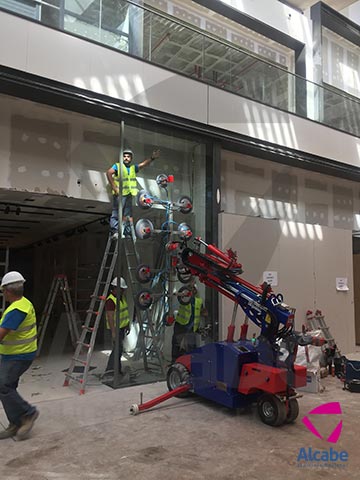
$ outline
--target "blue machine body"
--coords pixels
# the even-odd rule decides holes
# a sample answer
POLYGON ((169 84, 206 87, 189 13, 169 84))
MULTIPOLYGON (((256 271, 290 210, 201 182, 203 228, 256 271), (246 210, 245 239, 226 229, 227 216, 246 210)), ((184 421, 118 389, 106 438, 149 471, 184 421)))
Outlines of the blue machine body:
POLYGON ((194 393, 200 396, 216 402, 230 408, 235 408, 244 407, 255 401, 258 395, 243 395, 237 391, 242 367, 246 363, 258 362, 258 353, 251 341, 239 341, 234 343, 222 342, 218 342, 205 345, 196 349, 189 354, 191 358, 191 368, 190 375, 194 393))

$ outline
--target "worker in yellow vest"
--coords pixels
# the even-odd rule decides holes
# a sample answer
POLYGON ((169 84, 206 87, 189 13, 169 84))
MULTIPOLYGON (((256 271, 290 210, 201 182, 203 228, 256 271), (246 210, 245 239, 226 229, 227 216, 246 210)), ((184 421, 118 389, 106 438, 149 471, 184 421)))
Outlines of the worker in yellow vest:
POLYGON ((17 391, 19 380, 22 374, 28 370, 36 356, 37 346, 37 334, 35 310, 31 302, 23 296, 25 278, 18 272, 12 270, 3 276, 0 287, 6 301, 10 304, 3 313, 0 322, 0 399, 9 422, 9 426, 0 433, 0 439, 15 437, 20 440, 26 438, 39 414, 38 410, 23 399, 17 391))
MULTIPOLYGON (((116 331, 116 311, 117 297, 118 279, 114 278, 111 283, 110 287, 111 287, 110 293, 107 298, 105 305, 106 317, 106 328, 110 331, 112 340, 112 351, 109 357, 105 373, 105 375, 114 374, 114 368, 115 345, 116 331)), ((123 351, 123 344, 125 336, 130 333, 130 320, 128 306, 125 294, 127 287, 125 280, 121 276, 120 281, 120 299, 119 322, 119 373, 123 374, 122 370, 121 359, 123 351)))
MULTIPOLYGON (((146 159, 139 164, 132 164, 133 157, 134 155, 131 149, 125 149, 123 152, 123 161, 122 180, 123 182, 121 195, 122 199, 122 218, 125 236, 131 236, 130 224, 127 222, 133 223, 133 219, 132 206, 133 202, 132 198, 138 193, 136 176, 138 172, 160 156, 160 150, 158 149, 153 151, 151 157, 146 159)), ((109 184, 111 185, 113 197, 113 203, 112 212, 110 220, 110 233, 112 234, 112 238, 116 239, 118 235, 118 211, 119 205, 118 201, 120 193, 119 190, 119 176, 120 164, 116 162, 112 167, 108 169, 106 173, 109 184)))
POLYGON ((172 340, 172 362, 174 362, 178 356, 195 349, 197 345, 197 334, 200 324, 201 316, 207 316, 207 311, 203 306, 203 302, 198 293, 197 287, 195 283, 192 288, 192 295, 190 303, 186 305, 180 305, 175 319, 174 330, 172 340))

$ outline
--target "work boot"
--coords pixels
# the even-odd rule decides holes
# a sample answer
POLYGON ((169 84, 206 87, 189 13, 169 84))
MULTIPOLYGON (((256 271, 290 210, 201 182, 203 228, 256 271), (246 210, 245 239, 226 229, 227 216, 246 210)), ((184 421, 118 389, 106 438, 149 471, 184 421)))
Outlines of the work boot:
POLYGON ((17 425, 13 424, 9 424, 7 428, 4 430, 0 432, 0 439, 6 439, 15 436, 18 431, 19 427, 17 425))
POLYGON ((24 440, 31 430, 35 421, 39 416, 39 412, 40 411, 36 410, 33 414, 29 415, 24 415, 21 420, 21 425, 18 430, 16 435, 18 440, 24 440))

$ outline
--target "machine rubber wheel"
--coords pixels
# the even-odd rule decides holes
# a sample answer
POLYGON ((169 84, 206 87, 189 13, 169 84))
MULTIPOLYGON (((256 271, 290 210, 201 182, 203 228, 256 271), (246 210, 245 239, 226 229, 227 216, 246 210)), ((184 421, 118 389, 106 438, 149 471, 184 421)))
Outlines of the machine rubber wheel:
MULTIPOLYGON (((189 372, 183 364, 179 363, 175 363, 171 366, 170 366, 167 372, 167 385, 169 392, 180 386, 189 383, 189 372)), ((179 398, 184 398, 189 396, 191 392, 186 391, 175 396, 179 398)))
POLYGON ((292 423, 295 421, 299 414, 299 405, 297 399, 293 398, 289 400, 288 405, 288 410, 287 415, 285 421, 285 423, 292 423))
POLYGON ((287 414, 286 407, 284 403, 276 396, 271 394, 263 394, 259 399, 257 403, 258 412, 262 422, 270 426, 280 426, 285 422, 287 414))

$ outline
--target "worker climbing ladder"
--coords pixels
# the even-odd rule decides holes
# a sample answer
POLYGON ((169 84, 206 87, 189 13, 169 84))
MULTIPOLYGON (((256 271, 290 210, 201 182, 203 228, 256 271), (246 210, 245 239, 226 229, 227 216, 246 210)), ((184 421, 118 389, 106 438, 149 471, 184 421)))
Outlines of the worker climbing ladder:
MULTIPOLYGON (((8 247, 0 250, 0 278, 1 278, 8 272, 9 266, 9 249, 8 247)), ((0 300, 1 316, 5 309, 5 300, 2 290, 0 293, 0 300)))
POLYGON ((87 311, 86 318, 73 356, 69 368, 65 374, 64 386, 68 386, 71 379, 72 380, 80 383, 80 394, 84 394, 90 368, 90 364, 95 344, 96 337, 105 305, 116 264, 118 255, 118 242, 113 240, 109 235, 102 261, 94 290, 91 296, 90 305, 87 311), (75 369, 78 366, 83 367, 78 375, 75 369), (85 351, 85 358, 81 353, 85 351))
POLYGON ((131 235, 125 237, 123 242, 130 280, 131 287, 131 291, 134 301, 134 307, 136 316, 139 326, 139 332, 137 344, 135 348, 134 361, 142 357, 145 371, 151 370, 151 366, 159 369, 163 375, 165 371, 165 360, 162 352, 160 340, 161 336, 157 330, 156 325, 153 321, 152 315, 152 311, 144 310, 140 308, 136 298, 139 282, 150 279, 151 273, 148 267, 141 264, 139 255, 136 246, 136 237, 134 228, 131 222, 130 227, 131 235))
POLYGON ((60 290, 61 293, 64 307, 68 322, 71 341, 74 347, 76 346, 79 335, 78 329, 76 321, 76 316, 73 307, 67 276, 63 274, 56 274, 53 279, 39 325, 38 334, 38 346, 37 355, 39 356, 41 351, 46 331, 56 298, 60 290))

